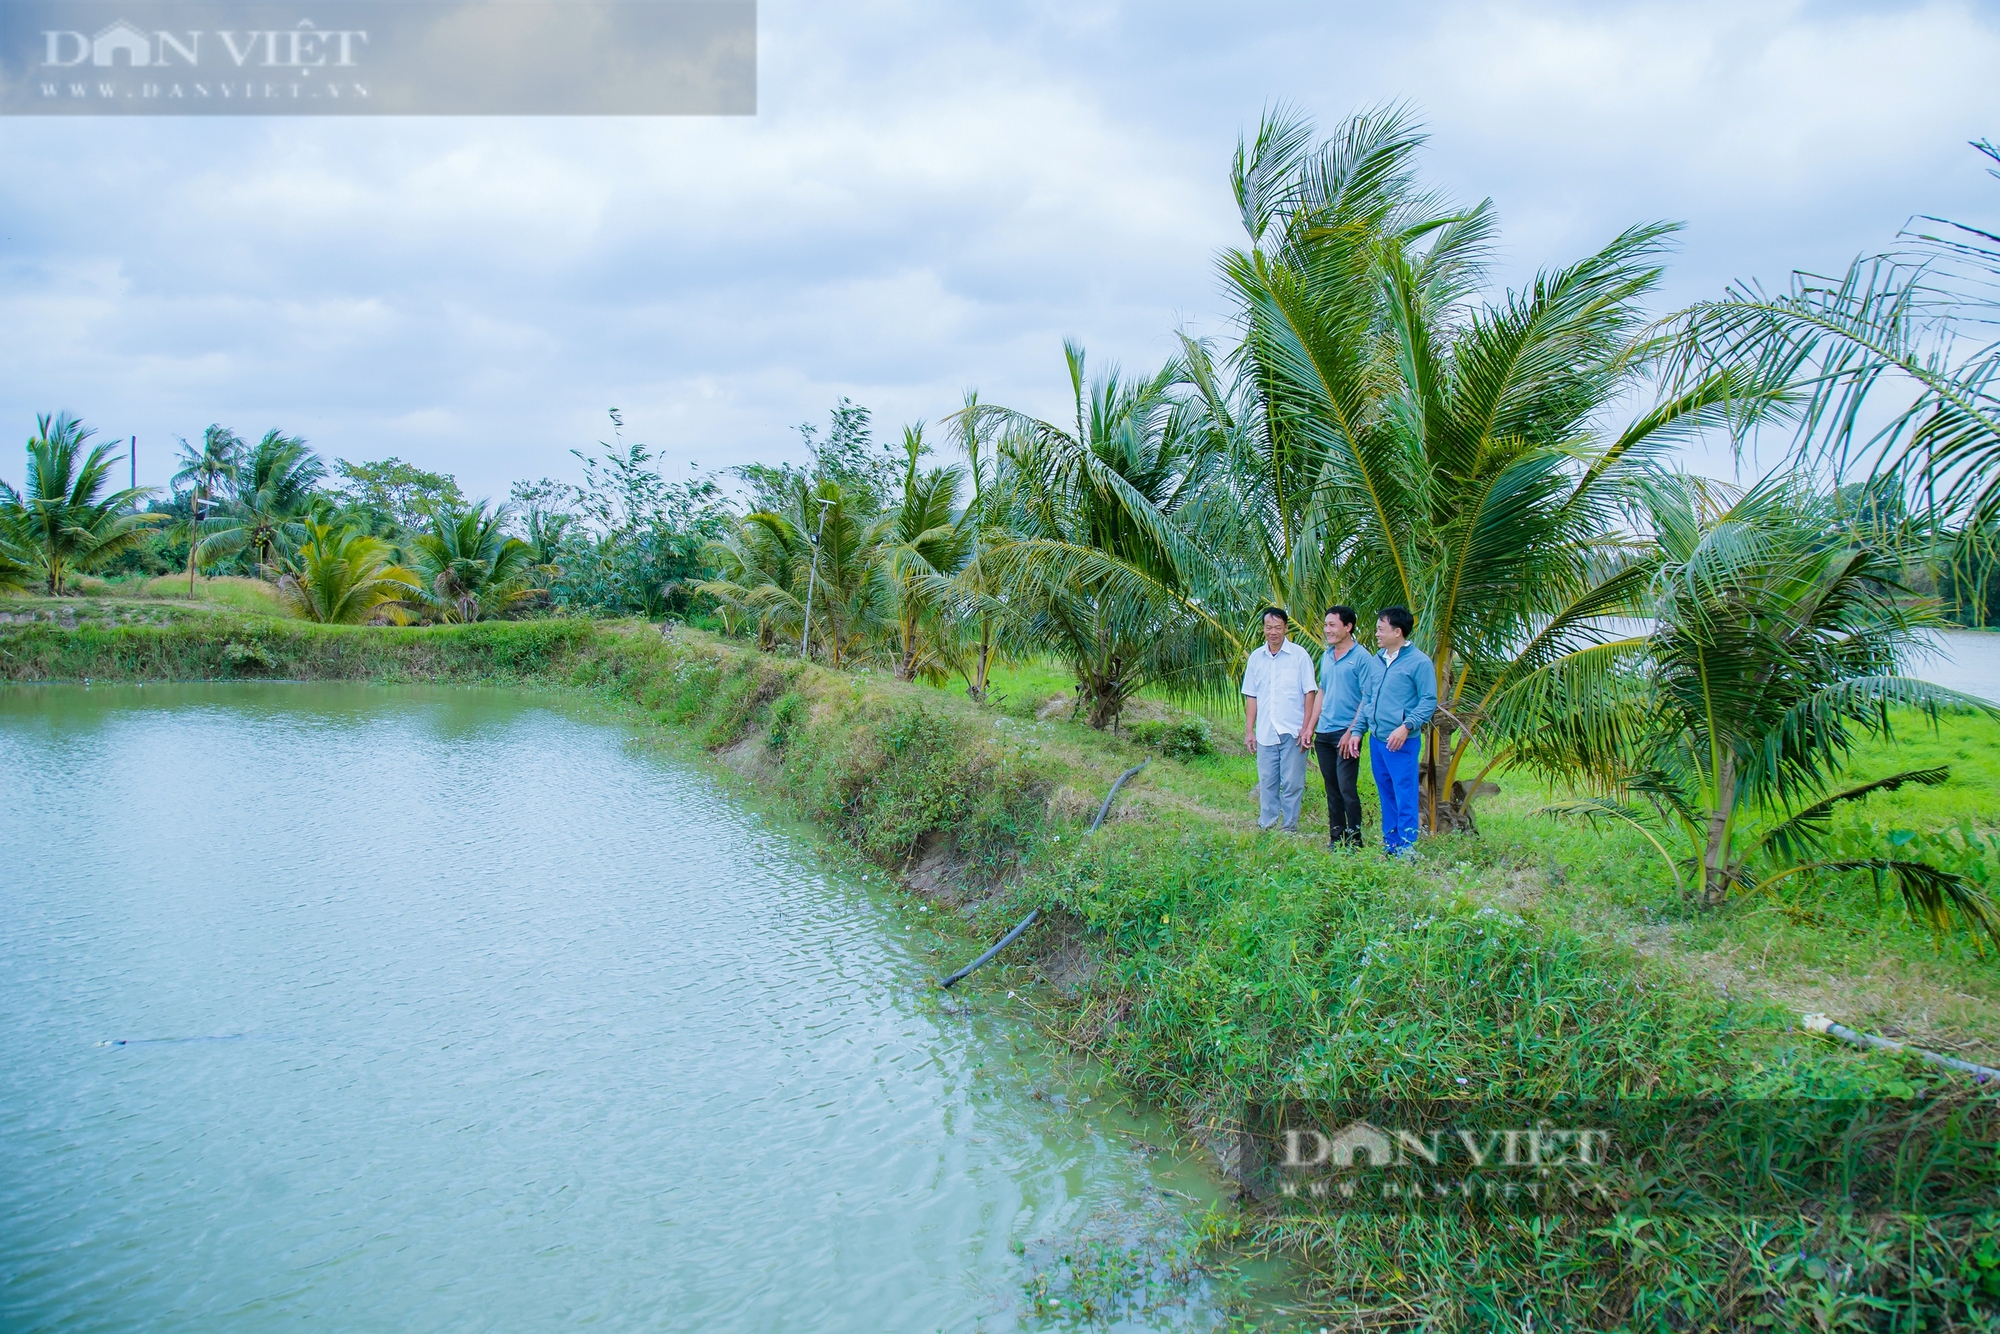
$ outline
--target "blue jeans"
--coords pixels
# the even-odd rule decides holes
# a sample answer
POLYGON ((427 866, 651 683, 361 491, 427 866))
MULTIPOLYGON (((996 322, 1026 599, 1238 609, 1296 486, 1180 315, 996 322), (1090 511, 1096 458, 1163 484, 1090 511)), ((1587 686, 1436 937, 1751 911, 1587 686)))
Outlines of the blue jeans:
POLYGON ((1380 799, 1384 848, 1389 853, 1402 853, 1413 849, 1419 834, 1419 762, 1422 745, 1421 735, 1409 735, 1400 751, 1390 751, 1379 736, 1370 737, 1371 767, 1380 799))

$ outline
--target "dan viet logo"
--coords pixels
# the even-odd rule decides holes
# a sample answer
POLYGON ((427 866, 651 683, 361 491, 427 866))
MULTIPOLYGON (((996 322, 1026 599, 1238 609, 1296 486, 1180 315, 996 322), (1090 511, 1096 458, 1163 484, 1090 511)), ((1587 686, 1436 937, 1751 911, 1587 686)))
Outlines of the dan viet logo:
POLYGON ((42 98, 230 99, 235 98, 368 98, 368 85, 346 74, 359 69, 370 39, 366 28, 320 28, 307 18, 290 28, 191 30, 145 29, 122 18, 93 33, 67 29, 43 29, 39 85, 42 98), (112 80, 98 72, 144 72, 144 77, 112 80))
POLYGON ((755 115, 757 0, 220 0, 0 0, 0 115, 755 115))
POLYGON ((1418 1202, 1457 1200, 1612 1203, 1613 1197, 1593 1170, 1606 1167, 1614 1139, 1610 1129, 1541 1124, 1513 1127, 1430 1126, 1418 1131, 1383 1127, 1359 1118, 1335 1130, 1287 1127, 1281 1135, 1282 1153, 1277 1162, 1279 1195, 1290 1198, 1418 1202))

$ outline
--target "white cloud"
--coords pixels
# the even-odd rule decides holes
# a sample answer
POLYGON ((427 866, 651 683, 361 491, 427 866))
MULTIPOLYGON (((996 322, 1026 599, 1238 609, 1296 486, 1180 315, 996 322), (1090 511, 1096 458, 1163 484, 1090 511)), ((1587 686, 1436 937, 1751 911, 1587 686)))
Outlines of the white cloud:
POLYGON ((1226 319, 1211 260, 1237 228, 1225 181, 1229 151, 1267 103, 1288 99, 1332 123, 1361 106, 1409 99, 1432 124, 1434 175, 1454 192, 1500 204, 1506 281, 1575 256, 1633 222, 1666 216, 1689 222, 1666 295, 1685 300, 1738 275, 1780 280, 1795 262, 1828 267, 1889 238, 1916 211, 1990 217, 1993 192, 1963 140, 1995 132, 1989 71, 2000 64, 2000 30, 1976 7, 1769 4, 1326 6, 813 7, 779 1, 762 6, 760 115, 716 120, 29 121, 0 123, 9 162, 0 266, 0 417, 25 433, 35 411, 67 406, 110 433, 142 436, 142 480, 164 480, 168 440, 219 420, 252 434, 275 424, 307 435, 331 457, 401 457, 458 472, 470 494, 503 494, 510 478, 570 471, 569 447, 593 444, 611 405, 671 459, 717 465, 797 451, 791 428, 845 394, 874 408, 884 428, 955 409, 964 387, 1041 413, 1060 410, 1060 338, 1081 336, 1097 359, 1156 365, 1182 322, 1220 332, 1226 319))

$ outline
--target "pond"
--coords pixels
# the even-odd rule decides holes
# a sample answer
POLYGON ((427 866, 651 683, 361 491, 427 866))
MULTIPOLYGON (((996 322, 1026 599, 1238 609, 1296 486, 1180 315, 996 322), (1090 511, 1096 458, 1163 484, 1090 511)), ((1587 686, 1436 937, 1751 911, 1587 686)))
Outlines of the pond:
POLYGON ((1954 630, 1937 632, 1933 646, 1918 657, 1911 667, 1911 674, 1921 679, 2000 704, 2000 633, 1988 631, 1954 630))
POLYGON ((10 1330, 545 1330, 585 1322, 609 1329, 958 1331, 1053 1327, 1090 1297, 1108 1329, 1211 1328, 1223 1323, 1221 1281, 1186 1269, 1173 1243, 1222 1186, 1160 1120, 1053 1056, 1020 1018, 976 999, 950 1014, 932 981, 964 948, 937 940, 909 897, 884 891, 798 830, 729 798, 699 767, 649 751, 624 729, 544 699, 504 692, 332 685, 94 687, 16 687, 0 692, 0 820, 9 856, 0 896, 0 1197, 0 1326, 10 1330))
MULTIPOLYGON (((2000 632, 1958 629, 1925 632, 1924 641, 1905 662, 1905 672, 1915 678, 2000 704, 2000 632)), ((1649 633, 1654 622, 1649 620, 1608 618, 1604 624, 1617 634, 1642 635, 1649 633)))

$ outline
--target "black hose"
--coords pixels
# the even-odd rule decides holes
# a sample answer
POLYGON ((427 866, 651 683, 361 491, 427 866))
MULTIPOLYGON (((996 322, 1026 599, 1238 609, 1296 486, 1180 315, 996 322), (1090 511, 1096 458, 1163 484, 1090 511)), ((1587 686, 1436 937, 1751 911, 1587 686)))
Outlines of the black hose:
POLYGON ((1114 782, 1088 832, 1095 833, 1103 822, 1118 792, 1126 781, 1138 773, 1150 763, 1150 757, 1138 765, 1124 771, 1114 782))
POLYGON ((1035 909, 982 955, 941 982, 943 988, 948 989, 967 976, 989 962, 1033 924, 1038 918, 1040 909, 1035 909))
MULTIPOLYGON (((1038 920, 1040 909, 1033 909, 1026 917, 979 957, 942 981, 941 988, 948 989, 989 962, 1038 920)), ((1114 782, 1088 832, 1095 833, 1103 822, 1118 792, 1126 782, 1150 763, 1150 758, 1124 771, 1114 782)))

